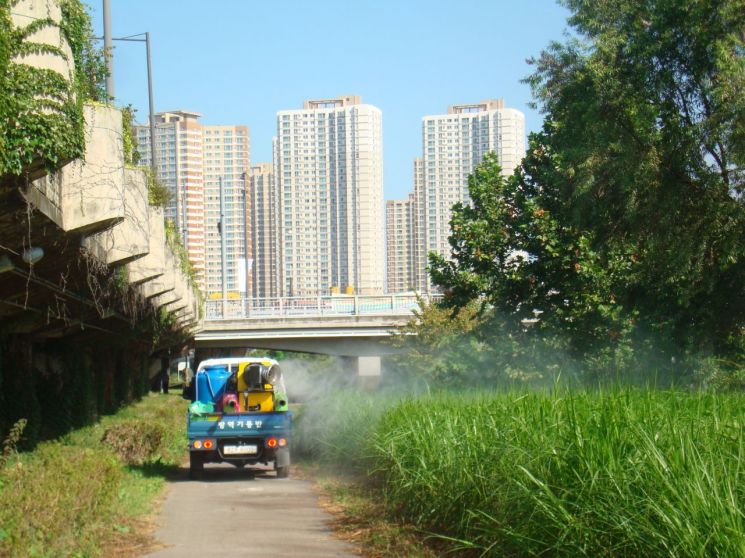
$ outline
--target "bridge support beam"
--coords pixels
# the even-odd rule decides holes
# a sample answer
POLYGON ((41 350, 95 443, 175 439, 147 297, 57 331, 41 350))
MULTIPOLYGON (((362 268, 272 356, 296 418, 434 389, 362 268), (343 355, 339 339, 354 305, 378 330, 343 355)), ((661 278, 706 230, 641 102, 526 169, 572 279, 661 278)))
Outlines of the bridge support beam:
POLYGON ((365 389, 375 389, 379 386, 381 378, 381 356, 366 356, 348 357, 343 357, 346 368, 355 374, 358 387, 365 389))

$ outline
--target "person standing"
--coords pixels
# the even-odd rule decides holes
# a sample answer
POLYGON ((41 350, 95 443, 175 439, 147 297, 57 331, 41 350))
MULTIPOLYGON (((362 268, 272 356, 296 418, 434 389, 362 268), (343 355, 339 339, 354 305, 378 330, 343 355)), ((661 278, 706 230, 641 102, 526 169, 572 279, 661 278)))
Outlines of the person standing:
POLYGON ((166 356, 161 356, 161 362, 160 381, 162 393, 168 394, 169 390, 169 377, 170 359, 166 356))

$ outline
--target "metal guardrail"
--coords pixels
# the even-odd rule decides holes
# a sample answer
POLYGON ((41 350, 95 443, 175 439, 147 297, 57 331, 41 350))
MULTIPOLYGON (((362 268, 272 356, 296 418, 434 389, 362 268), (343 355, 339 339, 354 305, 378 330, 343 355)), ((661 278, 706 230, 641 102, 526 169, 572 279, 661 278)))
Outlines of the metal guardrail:
MULTIPOLYGON (((307 297, 288 297, 257 299, 249 298, 207 300, 205 306, 205 320, 209 321, 242 319, 253 320, 287 317, 316 317, 339 316, 380 315, 405 315, 419 308, 418 296, 411 294, 391 294, 387 295, 342 295, 307 297)), ((426 302, 440 299, 442 295, 419 295, 420 299, 426 302)))

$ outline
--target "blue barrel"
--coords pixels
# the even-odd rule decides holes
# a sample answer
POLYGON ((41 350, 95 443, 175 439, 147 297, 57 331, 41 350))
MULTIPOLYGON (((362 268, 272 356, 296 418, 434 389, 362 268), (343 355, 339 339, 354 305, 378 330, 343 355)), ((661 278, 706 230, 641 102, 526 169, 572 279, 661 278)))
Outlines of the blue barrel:
POLYGON ((221 402, 226 389, 226 385, 231 373, 226 366, 213 366, 211 367, 206 367, 196 374, 196 400, 200 402, 217 404, 221 402))

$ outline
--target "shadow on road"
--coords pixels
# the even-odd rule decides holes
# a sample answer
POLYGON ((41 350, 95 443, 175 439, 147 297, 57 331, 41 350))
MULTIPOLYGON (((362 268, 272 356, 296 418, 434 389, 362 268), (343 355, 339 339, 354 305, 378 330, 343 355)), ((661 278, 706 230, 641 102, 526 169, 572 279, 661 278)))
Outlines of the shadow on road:
POLYGON ((239 468, 226 464, 205 464, 202 478, 195 480, 190 478, 188 465, 177 465, 155 462, 129 467, 130 470, 138 471, 145 477, 160 477, 172 483, 185 482, 211 482, 215 483, 243 481, 259 479, 265 479, 278 480, 273 469, 266 467, 249 467, 239 468))
POLYGON ((139 465, 131 465, 127 468, 132 471, 139 471, 145 478, 160 477, 170 480, 173 478, 180 476, 183 467, 173 464, 168 464, 157 461, 155 462, 150 462, 139 465))

